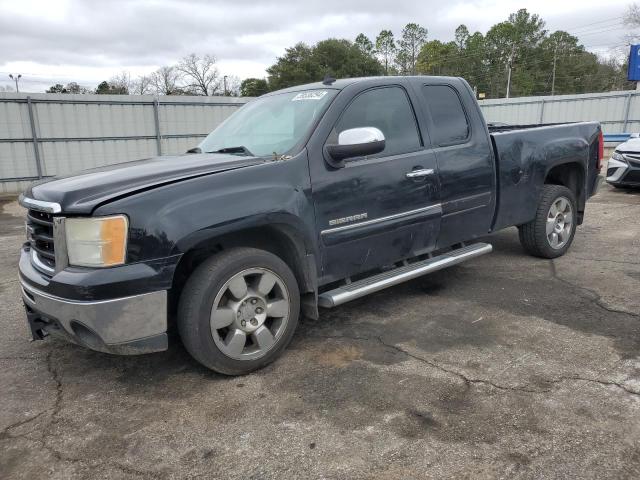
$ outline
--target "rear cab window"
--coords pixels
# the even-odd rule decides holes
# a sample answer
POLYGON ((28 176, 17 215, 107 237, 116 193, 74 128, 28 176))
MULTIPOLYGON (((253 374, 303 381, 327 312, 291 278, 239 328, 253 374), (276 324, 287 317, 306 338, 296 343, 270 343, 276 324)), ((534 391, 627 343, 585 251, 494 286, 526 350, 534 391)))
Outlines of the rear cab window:
POLYGON ((447 85, 423 85, 422 92, 433 124, 430 134, 432 142, 434 146, 446 146, 464 143, 468 140, 470 133, 469 121, 458 93, 451 87, 447 85))

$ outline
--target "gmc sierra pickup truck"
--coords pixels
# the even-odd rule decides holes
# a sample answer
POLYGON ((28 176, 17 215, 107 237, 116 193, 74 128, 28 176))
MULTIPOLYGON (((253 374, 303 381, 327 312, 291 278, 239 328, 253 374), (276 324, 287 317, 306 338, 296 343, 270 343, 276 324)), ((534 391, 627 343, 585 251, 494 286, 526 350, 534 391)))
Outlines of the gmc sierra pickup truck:
POLYGON ((187 350, 206 367, 225 374, 245 374, 274 360, 290 342, 301 313, 318 319, 319 307, 330 308, 412 278, 491 252, 491 245, 478 240, 498 230, 517 225, 524 251, 549 259, 566 253, 584 216, 586 200, 597 191, 604 144, 599 124, 591 122, 555 125, 487 126, 469 84, 459 78, 414 76, 348 79, 305 85, 270 93, 247 103, 186 154, 124 163, 32 184, 19 200, 27 210, 27 236, 19 263, 23 299, 34 340, 56 333, 82 346, 107 353, 134 354, 168 349, 168 332, 175 326, 187 350))

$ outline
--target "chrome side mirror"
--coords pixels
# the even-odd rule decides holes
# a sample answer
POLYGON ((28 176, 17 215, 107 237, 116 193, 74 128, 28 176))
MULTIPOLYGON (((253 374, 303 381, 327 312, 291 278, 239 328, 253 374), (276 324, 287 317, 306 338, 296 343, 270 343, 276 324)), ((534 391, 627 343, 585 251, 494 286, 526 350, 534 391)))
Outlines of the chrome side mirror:
POLYGON ((341 131, 338 136, 338 144, 325 145, 326 152, 331 161, 332 166, 337 167, 344 166, 343 162, 352 158, 373 155, 382 152, 385 147, 385 138, 383 133, 378 128, 372 127, 361 127, 341 131))

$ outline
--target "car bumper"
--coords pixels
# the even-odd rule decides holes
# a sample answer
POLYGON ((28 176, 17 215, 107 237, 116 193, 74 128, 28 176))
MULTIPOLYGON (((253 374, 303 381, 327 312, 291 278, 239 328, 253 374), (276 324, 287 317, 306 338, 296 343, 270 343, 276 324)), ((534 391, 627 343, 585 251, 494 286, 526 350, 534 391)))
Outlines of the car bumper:
POLYGON ((97 301, 76 301, 52 296, 31 287, 21 281, 22 294, 33 339, 42 339, 49 335, 60 336, 68 340, 96 351, 125 355, 147 353, 165 350, 169 347, 166 331, 167 291, 161 291, 121 298, 97 301))
POLYGON ((632 160, 625 157, 625 162, 611 158, 607 166, 607 175, 606 179, 607 183, 614 185, 629 186, 640 186, 640 160, 632 160))
MULTIPOLYGON (((61 289, 56 277, 48 278, 40 275, 39 283, 34 282, 35 276, 40 274, 32 266, 28 249, 23 249, 19 266, 22 295, 30 328, 35 341, 50 335, 59 336, 90 349, 107 353, 127 355, 147 353, 168 349, 167 324, 167 313, 168 293, 166 289, 142 292, 113 298, 96 298, 92 294, 79 299, 57 294, 61 289)), ((66 272, 64 278, 74 277, 73 281, 81 283, 84 279, 84 273, 66 272)), ((137 280, 149 284, 155 276, 149 276, 146 282, 142 279, 137 280)), ((101 285, 100 291, 108 290, 108 285, 101 285)), ((122 291, 114 285, 113 291, 122 291)))

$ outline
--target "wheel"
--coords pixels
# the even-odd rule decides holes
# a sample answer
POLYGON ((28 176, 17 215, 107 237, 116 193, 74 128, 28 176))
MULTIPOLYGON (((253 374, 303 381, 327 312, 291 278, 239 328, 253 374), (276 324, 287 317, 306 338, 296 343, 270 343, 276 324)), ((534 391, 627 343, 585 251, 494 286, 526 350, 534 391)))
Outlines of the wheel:
POLYGON ((576 202, 574 193, 569 189, 560 185, 544 185, 541 194, 535 218, 530 222, 519 227, 519 235, 520 241, 525 250, 532 255, 547 258, 554 258, 564 255, 569 248, 574 238, 576 227, 576 202))
POLYGON ((294 275, 285 262, 269 252, 251 248, 235 248, 213 256, 198 266, 186 283, 180 298, 178 308, 178 329, 185 347, 194 358, 205 366, 219 373, 230 375, 246 374, 262 367, 273 361, 288 345, 297 326, 300 308, 299 289, 294 275))

